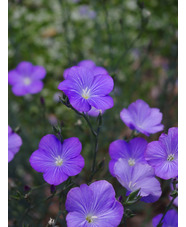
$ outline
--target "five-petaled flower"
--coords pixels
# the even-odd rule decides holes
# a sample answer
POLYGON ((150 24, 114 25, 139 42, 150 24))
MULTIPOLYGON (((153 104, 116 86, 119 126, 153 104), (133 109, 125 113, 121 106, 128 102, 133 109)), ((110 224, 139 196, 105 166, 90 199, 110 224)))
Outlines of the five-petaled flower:
POLYGON ((148 136, 157 132, 162 131, 164 127, 161 123, 162 119, 162 114, 158 108, 150 108, 148 104, 142 100, 139 99, 129 105, 128 109, 125 108, 121 111, 120 116, 122 120, 130 129, 139 131, 147 136, 148 136))
POLYGON ((20 136, 14 132, 13 131, 9 125, 8 127, 8 162, 10 162, 14 157, 14 156, 19 150, 22 144, 22 140, 20 136))
POLYGON ((108 182, 104 180, 100 180, 93 183, 89 185, 83 184, 79 187, 75 187, 68 192, 65 206, 67 211, 69 212, 66 218, 68 227, 82 226, 91 227, 95 226, 98 227, 115 227, 119 225, 121 221, 124 212, 123 207, 120 202, 117 201, 115 197, 115 192, 113 186, 108 182))
POLYGON ((114 177, 114 166, 118 159, 123 159, 127 160, 128 164, 131 166, 136 165, 134 164, 139 163, 145 164, 147 163, 144 156, 145 150, 146 150, 147 142, 145 139, 141 138, 135 138, 127 142, 123 140, 117 140, 111 143, 109 147, 109 152, 111 159, 109 163, 109 168, 110 172, 114 177))
POLYGON ((17 96, 23 96, 27 94, 33 94, 37 93, 41 91, 43 87, 43 83, 41 80, 45 77, 46 73, 46 71, 44 67, 40 66, 35 66, 28 62, 22 61, 24 62, 19 63, 17 67, 14 69, 9 71, 8 76, 8 81, 11 86, 12 84, 12 92, 17 96))
POLYGON ((128 164, 128 161, 124 159, 120 159, 115 163, 114 168, 114 175, 124 188, 125 187, 128 191, 127 195, 128 194, 136 190, 140 189, 139 195, 143 197, 141 200, 145 202, 154 202, 158 200, 161 195, 161 189, 159 181, 155 178, 154 171, 152 167, 147 164, 136 163, 136 164, 132 166, 128 164))
POLYGON ((150 166, 151 165, 154 168, 156 176, 157 176, 163 179, 167 180, 178 176, 178 129, 177 127, 173 127, 168 130, 168 134, 164 134, 163 132, 159 138, 159 141, 154 141, 149 143, 146 150, 145 155, 146 160, 150 166))
POLYGON ((100 75, 94 76, 94 73, 89 69, 85 67, 75 66, 71 68, 70 67, 68 74, 67 79, 60 83, 58 87, 58 89, 62 90, 68 97, 71 105, 76 109, 81 112, 87 112, 91 110, 91 107, 93 107, 99 110, 99 109, 103 110, 108 109, 113 107, 114 103, 113 104, 113 99, 108 95, 113 89, 114 83, 112 78, 108 75, 100 75))
POLYGON ((66 139, 61 144, 61 141, 57 139, 54 135, 48 134, 42 138, 39 144, 39 149, 34 152, 31 156, 29 161, 32 167, 37 171, 42 172, 45 181, 52 185, 58 185, 67 180, 68 176, 73 176, 79 174, 84 166, 84 159, 80 154, 82 147, 81 143, 78 138, 74 137, 66 139))

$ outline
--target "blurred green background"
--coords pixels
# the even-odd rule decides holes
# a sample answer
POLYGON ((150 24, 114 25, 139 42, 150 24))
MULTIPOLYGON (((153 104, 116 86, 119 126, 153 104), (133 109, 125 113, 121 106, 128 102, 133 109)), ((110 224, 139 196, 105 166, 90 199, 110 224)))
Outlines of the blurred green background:
MULTIPOLYGON (((85 159, 85 167, 78 177, 74 177, 74 181, 78 184, 87 182, 90 173, 93 154, 93 139, 85 121, 75 113, 58 102, 58 97, 62 94, 57 88, 59 83, 63 80, 63 71, 67 68, 77 64, 80 60, 91 59, 98 65, 106 68, 115 81, 115 86, 111 95, 114 99, 114 107, 106 111, 103 117, 103 123, 99 140, 99 149, 97 159, 98 163, 105 159, 104 165, 100 171, 94 176, 94 180, 106 179, 113 184, 118 196, 124 194, 125 190, 120 185, 109 173, 108 168, 109 157, 108 152, 109 144, 116 139, 128 138, 131 132, 120 119, 119 115, 121 110, 135 100, 140 98, 147 102, 150 106, 159 108, 163 114, 163 121, 166 133, 169 127, 177 126, 178 115, 177 104, 177 91, 178 87, 177 68, 177 21, 177 0, 167 0, 161 1, 155 0, 147 1, 125 0, 94 0, 90 1, 80 0, 9 0, 9 70, 14 69, 20 61, 29 61, 36 65, 41 65, 46 68, 47 74, 44 80, 44 88, 40 93, 21 97, 14 96, 9 86, 9 125, 19 133, 23 140, 23 144, 19 152, 9 164, 9 226, 47 226, 50 217, 55 219, 58 214, 59 208, 64 209, 65 195, 60 199, 56 196, 50 199, 46 200, 50 193, 50 188, 47 184, 40 188, 34 190, 28 196, 24 186, 34 187, 45 183, 41 174, 33 170, 29 163, 29 157, 37 148, 40 140, 45 134, 53 133, 52 125, 61 125, 64 138, 77 136, 83 144, 82 154, 85 159)), ((127 221, 127 226, 151 226, 151 218, 164 209, 168 201, 169 182, 162 182, 163 194, 160 200, 154 204, 146 204, 142 202, 131 208, 137 215, 127 221)), ((66 226, 62 213, 58 219, 57 226, 66 226)), ((149 141, 157 139, 161 133, 145 138, 149 141)), ((90 118, 92 124, 96 126, 96 118, 90 118)))

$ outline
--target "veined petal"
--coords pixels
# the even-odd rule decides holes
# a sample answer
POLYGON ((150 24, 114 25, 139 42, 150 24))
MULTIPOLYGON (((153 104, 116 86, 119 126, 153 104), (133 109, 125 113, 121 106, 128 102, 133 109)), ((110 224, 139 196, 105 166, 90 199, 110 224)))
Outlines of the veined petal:
POLYGON ((61 167, 55 166, 50 166, 52 167, 48 167, 45 171, 43 175, 44 180, 48 183, 52 185, 58 185, 67 180, 68 176, 69 175, 67 175, 63 172, 61 167))
POLYGON ((129 150, 129 146, 127 142, 123 140, 115 140, 117 141, 112 142, 109 147, 109 153, 111 158, 115 160, 118 160, 119 158, 123 158, 127 159, 130 158, 129 153, 130 153, 129 150))
POLYGON ((62 146, 60 141, 57 138, 57 137, 51 134, 47 134, 49 135, 44 136, 41 140, 39 144, 39 149, 40 149, 44 150, 47 155, 52 158, 54 158, 58 156, 59 155, 61 155, 62 150, 62 146))
POLYGON ((97 109, 102 109, 104 110, 112 108, 114 104, 112 97, 108 96, 101 97, 93 96, 88 99, 89 104, 97 109))
POLYGON ((62 150, 62 158, 63 158, 67 160, 71 158, 74 158, 79 155, 82 149, 82 145, 78 138, 76 137, 73 137, 66 139, 63 141, 62 150))
POLYGON ((113 204, 116 199, 115 198, 115 192, 113 186, 108 182, 104 180, 100 180, 93 183, 89 186, 93 193, 93 199, 92 208, 92 212, 99 215, 101 213, 99 212, 105 213, 105 210, 108 210, 113 204))
MULTIPOLYGON (((76 187, 72 189, 68 192, 66 201, 65 206, 67 211, 70 212, 78 212, 82 214, 86 215, 90 212, 93 200, 93 193, 91 189, 85 184, 84 184, 79 187, 76 187)), ((86 219, 86 216, 85 217, 86 219)))
POLYGON ((112 77, 108 75, 99 75, 95 77, 92 84, 91 89, 91 95, 96 96, 102 96, 107 95, 113 90, 114 84, 112 77))
POLYGON ((91 109, 91 105, 89 103, 88 99, 84 99, 83 97, 78 94, 70 94, 69 99, 71 105, 77 110, 81 112, 87 112, 91 109))
POLYGON ((78 155, 77 157, 66 160, 64 160, 64 162, 62 166, 63 172, 64 172, 69 176, 74 176, 80 173, 85 164, 84 159, 81 155, 78 155))
POLYGON ((69 227, 76 227, 74 226, 81 227, 89 227, 86 224, 87 221, 86 220, 85 215, 79 212, 72 212, 68 213, 66 217, 67 225, 69 227))

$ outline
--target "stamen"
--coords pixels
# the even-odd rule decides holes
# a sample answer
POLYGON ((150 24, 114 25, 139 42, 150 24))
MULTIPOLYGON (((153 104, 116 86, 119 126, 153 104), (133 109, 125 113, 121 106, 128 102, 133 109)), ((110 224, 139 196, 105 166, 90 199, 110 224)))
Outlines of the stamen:
POLYGON ((87 86, 86 88, 82 90, 82 97, 86 99, 88 99, 90 96, 90 90, 87 86))
POLYGON ((130 158, 128 161, 128 163, 130 166, 134 166, 135 164, 135 159, 130 158))
POLYGON ((167 161, 173 161, 174 159, 174 154, 170 154, 169 156, 168 154, 167 161))
POLYGON ((63 163, 63 161, 59 155, 57 156, 59 157, 54 158, 57 160, 55 162, 56 166, 61 166, 63 163))
POLYGON ((24 84, 26 85, 30 85, 31 81, 31 79, 27 77, 25 78, 24 79, 24 84))
POLYGON ((88 215, 86 218, 87 222, 90 223, 94 222, 97 217, 98 216, 94 216, 88 215))

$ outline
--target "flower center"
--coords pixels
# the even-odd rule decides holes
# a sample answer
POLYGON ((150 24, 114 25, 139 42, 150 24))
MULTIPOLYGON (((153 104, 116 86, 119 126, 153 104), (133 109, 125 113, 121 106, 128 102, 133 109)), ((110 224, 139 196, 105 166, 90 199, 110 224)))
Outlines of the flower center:
POLYGON ((90 96, 90 90, 87 86, 86 88, 82 90, 82 97, 86 99, 88 99, 90 96))
POLYGON ((173 161, 174 159, 174 154, 170 154, 169 156, 168 154, 167 161, 173 161))
POLYGON ((134 166, 135 164, 135 159, 130 158, 128 161, 128 163, 130 166, 134 166))
POLYGON ((94 222, 94 221, 97 217, 98 216, 94 216, 88 215, 86 218, 87 222, 90 223, 94 222))
POLYGON ((27 77, 25 78, 24 79, 24 84, 26 85, 30 85, 31 81, 31 79, 27 77))
POLYGON ((57 155, 59 156, 55 158, 56 161, 55 162, 56 166, 61 166, 63 163, 63 161, 59 155, 57 155))

